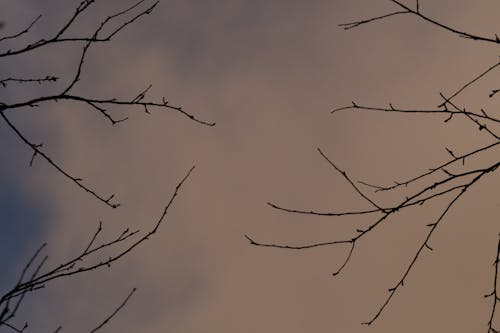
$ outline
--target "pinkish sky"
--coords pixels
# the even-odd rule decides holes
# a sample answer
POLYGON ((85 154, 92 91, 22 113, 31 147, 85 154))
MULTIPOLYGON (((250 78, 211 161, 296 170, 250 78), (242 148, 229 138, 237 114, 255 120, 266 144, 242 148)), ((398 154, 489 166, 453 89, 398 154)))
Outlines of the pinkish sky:
MULTIPOLYGON (((6 273, 0 275, 0 290, 4 290, 38 245, 47 240, 51 265, 80 251, 102 219, 106 238, 120 233, 124 227, 151 229, 176 185, 192 165, 197 165, 157 235, 110 269, 51 284, 27 300, 23 313, 30 321, 31 332, 50 332, 62 324, 64 332, 88 332, 119 304, 133 286, 139 290, 108 327, 105 332, 290 332, 485 332, 492 304, 482 296, 490 291, 498 230, 500 176, 496 173, 470 191, 448 216, 431 241, 435 251, 422 257, 379 320, 372 327, 360 326, 378 310, 390 288, 398 281, 425 235, 426 224, 432 222, 446 204, 445 200, 398 215, 361 241, 344 273, 336 277, 330 276, 342 263, 348 249, 342 245, 299 251, 252 247, 244 237, 246 233, 260 241, 295 245, 349 238, 370 220, 357 217, 333 218, 288 214, 267 207, 268 200, 292 208, 325 211, 366 208, 366 204, 316 152, 318 146, 354 178, 385 185, 447 160, 446 146, 462 153, 491 139, 460 118, 444 124, 444 116, 431 117, 344 112, 332 115, 329 110, 356 101, 364 104, 430 108, 440 103, 439 92, 449 93, 498 60, 498 49, 448 34, 407 15, 344 32, 337 24, 386 13, 395 7, 384 0, 251 1, 247 0, 163 0, 153 13, 130 27, 110 43, 91 48, 77 92, 88 96, 129 98, 152 83, 151 99, 164 97, 202 119, 218 123, 215 127, 200 126, 175 112, 155 111, 150 116, 138 109, 114 109, 115 115, 126 115, 131 119, 115 127, 85 107, 68 103, 48 104, 38 110, 21 110, 12 119, 35 141, 42 141, 49 154, 102 193, 115 193, 122 207, 114 211, 78 189, 40 159, 29 169, 30 151, 0 124, 0 261, 6 273)), ((52 34, 73 12, 79 1, 1 1, 0 19, 6 21, 5 29, 19 30, 40 13, 44 16, 24 42, 52 34)), ((441 21, 482 35, 498 29, 498 4, 494 1, 439 1, 420 1, 422 10, 441 21)), ((70 77, 78 61, 79 47, 61 45, 1 63, 2 75, 38 73, 70 77)), ((75 35, 93 28, 100 18, 128 5, 131 1, 100 1, 74 26, 75 35)), ((484 98, 498 80, 494 74, 462 96, 464 106, 493 108, 499 101, 484 98)), ((10 101, 48 92, 51 88, 37 87, 0 90, 0 98, 10 101)), ((498 149, 485 159, 498 157, 498 149)), ((388 203, 395 197, 383 196, 388 203)))

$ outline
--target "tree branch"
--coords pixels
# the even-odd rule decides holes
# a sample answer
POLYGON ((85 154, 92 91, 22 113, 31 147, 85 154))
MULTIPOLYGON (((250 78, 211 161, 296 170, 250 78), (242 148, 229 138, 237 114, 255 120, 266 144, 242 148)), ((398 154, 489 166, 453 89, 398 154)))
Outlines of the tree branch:
POLYGON ((122 308, 127 304, 129 300, 136 291, 136 288, 133 288, 132 290, 117 308, 107 317, 105 319, 102 323, 90 331, 90 333, 94 333, 96 332, 109 323, 109 321, 113 319, 122 308))
POLYGON ((493 298, 492 304, 493 303, 491 312, 490 317, 488 321, 488 329, 487 333, 499 333, 499 331, 494 328, 494 319, 497 305, 500 301, 500 295, 497 288, 499 281, 499 273, 500 251, 500 233, 499 238, 495 259, 493 263, 494 269, 495 267, 494 274, 493 285, 492 292, 483 296, 488 299, 489 297, 493 298))
POLYGON ((345 23, 338 25, 347 30, 366 24, 385 19, 392 16, 403 14, 411 14, 418 17, 424 21, 429 23, 446 31, 450 32, 461 37, 473 40, 497 44, 500 44, 500 39, 496 34, 492 37, 481 36, 457 29, 433 19, 426 15, 422 14, 418 1, 417 0, 416 9, 412 9, 401 2, 397 0, 388 0, 398 6, 403 10, 389 13, 384 15, 362 20, 354 21, 349 23, 345 23))
MULTIPOLYGON (((109 255, 106 259, 95 262, 89 262, 90 256, 98 254, 104 256, 106 251, 112 250, 129 240, 139 233, 139 230, 131 231, 128 228, 121 232, 116 238, 96 246, 96 241, 102 230, 102 223, 100 222, 98 227, 85 248, 79 255, 48 270, 43 273, 39 273, 43 267, 48 257, 46 256, 40 261, 29 279, 23 280, 26 274, 39 256, 41 251, 45 248, 45 244, 37 250, 35 254, 26 265, 16 285, 0 297, 0 308, 2 311, 0 314, 0 327, 8 324, 7 320, 13 318, 25 296, 29 293, 44 288, 49 283, 62 278, 83 274, 83 273, 108 267, 131 252, 138 246, 146 241, 158 231, 161 225, 165 222, 168 211, 178 194, 181 188, 194 170, 194 165, 176 186, 174 191, 164 208, 162 213, 159 218, 150 230, 138 238, 134 240, 123 249, 119 250, 116 254, 109 255), (9 304, 17 299, 17 304, 12 310, 9 304)), ((95 329, 101 328, 123 307, 130 297, 132 292, 118 309, 99 326, 95 329)))

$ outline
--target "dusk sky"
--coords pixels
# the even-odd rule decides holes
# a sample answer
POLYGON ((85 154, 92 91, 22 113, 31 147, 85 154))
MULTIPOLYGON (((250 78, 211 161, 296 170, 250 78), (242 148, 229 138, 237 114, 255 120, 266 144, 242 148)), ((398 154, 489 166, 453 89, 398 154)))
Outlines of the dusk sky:
MULTIPOLYGON (((402 287, 373 326, 360 325, 376 313, 409 264, 426 235, 426 224, 433 222, 448 203, 450 196, 398 213, 360 241, 342 274, 332 277, 346 258, 349 246, 335 245, 299 251, 252 246, 244 235, 264 243, 295 245, 349 239, 373 220, 366 216, 326 217, 287 213, 268 206, 267 201, 297 210, 341 211, 371 208, 317 152, 319 148, 354 179, 376 184, 387 184, 416 175, 449 159, 446 147, 459 154, 491 142, 491 137, 460 116, 445 124, 446 115, 432 116, 345 111, 331 114, 332 109, 356 103, 364 105, 430 109, 442 102, 439 93, 450 94, 498 60, 498 46, 458 37, 407 14, 344 31, 339 24, 389 13, 398 8, 386 0, 162 0, 154 11, 126 28, 109 43, 96 44, 90 49, 74 92, 87 97, 131 99, 151 84, 146 99, 158 101, 163 97, 204 121, 217 123, 213 128, 196 123, 176 111, 151 108, 151 115, 138 108, 110 108, 111 115, 130 119, 114 126, 85 105, 62 101, 10 112, 11 120, 34 142, 43 142, 43 151, 104 196, 114 193, 121 206, 113 210, 72 184, 40 157, 29 167, 32 152, 0 121, 0 294, 12 286, 29 257, 45 241, 49 267, 81 252, 102 220, 102 241, 116 237, 126 227, 148 232, 159 217, 176 186, 192 165, 197 166, 181 190, 158 232, 112 267, 56 281, 28 297, 14 322, 29 320, 29 332, 52 332, 61 324, 63 332, 89 332, 118 306, 132 288, 138 289, 124 309, 102 330, 108 332, 242 332, 347 332, 351 333, 424 332, 486 332, 492 302, 484 297, 493 286, 493 264, 500 228, 499 171, 480 181, 459 200, 430 239, 434 250, 421 256, 402 287)), ((76 72, 82 45, 60 43, 17 57, 1 58, 0 77, 57 75, 61 81, 39 85, 12 85, 0 89, 0 101, 10 103, 61 91, 76 72)), ((0 44, 1 51, 53 35, 70 18, 80 1, 0 1, 2 33, 22 31, 40 13, 43 17, 16 43, 0 44)), ((498 1, 419 1, 422 12, 453 27, 490 37, 499 32, 498 1)), ((98 1, 77 20, 67 35, 89 34, 105 17, 131 5, 134 1, 98 1)), ((464 107, 497 111, 499 98, 487 98, 491 89, 500 89, 495 71, 456 100, 464 107)), ((404 198, 406 192, 378 196, 365 188, 372 197, 387 205, 404 198)), ((498 147, 470 163, 487 163, 500 155, 498 147)))

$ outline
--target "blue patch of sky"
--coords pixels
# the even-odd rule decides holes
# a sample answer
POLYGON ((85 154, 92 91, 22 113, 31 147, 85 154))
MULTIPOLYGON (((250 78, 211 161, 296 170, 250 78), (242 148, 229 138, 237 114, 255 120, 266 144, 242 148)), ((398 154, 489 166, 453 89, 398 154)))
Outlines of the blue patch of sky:
POLYGON ((13 140, 13 136, 8 134, 6 126, 0 126, 0 295, 14 283, 25 264, 34 252, 43 242, 45 237, 44 228, 48 224, 49 210, 32 194, 27 192, 19 182, 19 173, 13 170, 22 163, 29 163, 25 160, 26 156, 15 149, 24 150, 23 146, 13 140))

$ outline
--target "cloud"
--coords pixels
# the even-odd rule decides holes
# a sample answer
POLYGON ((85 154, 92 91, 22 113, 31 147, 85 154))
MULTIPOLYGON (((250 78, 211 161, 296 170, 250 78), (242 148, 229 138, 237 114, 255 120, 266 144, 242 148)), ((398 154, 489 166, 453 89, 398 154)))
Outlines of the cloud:
MULTIPOLYGON (((401 19, 344 32, 336 25, 363 14, 377 13, 377 4, 360 1, 163 1, 155 13, 131 27, 110 44, 97 46, 90 52, 77 91, 85 95, 132 97, 151 83, 150 99, 164 97, 203 119, 217 122, 216 128, 201 127, 177 113, 154 110, 150 116, 139 109, 109 110, 131 118, 114 128, 92 110, 69 103, 58 103, 18 117, 34 137, 44 140, 46 149, 68 169, 102 193, 115 193, 122 207, 111 211, 73 185, 39 160, 27 182, 19 180, 31 196, 46 200, 52 220, 43 224, 52 264, 81 250, 101 219, 104 223, 104 238, 119 234, 124 227, 148 230, 157 219, 177 183, 193 163, 198 167, 180 194, 158 233, 115 267, 50 286, 28 305, 35 327, 86 331, 113 309, 132 287, 138 287, 138 293, 108 328, 109 332, 170 332, 331 331, 362 332, 359 324, 372 314, 407 263, 422 235, 418 223, 434 213, 409 215, 391 222, 359 248, 345 274, 333 280, 331 274, 341 263, 347 249, 335 247, 298 253, 251 248, 242 235, 250 234, 262 240, 298 244, 349 237, 361 221, 352 219, 337 221, 284 214, 267 207, 266 202, 275 201, 291 207, 323 210, 357 207, 362 204, 314 150, 319 146, 357 178, 385 182, 413 174, 443 157, 443 147, 432 144, 438 140, 461 143, 460 132, 469 125, 458 122, 450 134, 441 122, 353 113, 331 116, 329 110, 358 98, 374 104, 435 105, 428 98, 444 87, 455 90, 457 77, 468 78, 471 71, 457 73, 456 68, 474 52, 472 45, 448 36, 431 34, 422 25, 401 19), (395 248, 387 239, 399 243, 398 252, 395 248)), ((443 261, 424 258, 408 286, 386 313, 383 321, 372 332, 402 330, 419 332, 427 324, 437 326, 452 315, 432 316, 429 290, 437 293, 428 277, 439 271, 438 281, 449 281, 446 273, 438 270, 443 261), (419 323, 419 311, 424 311, 431 321, 419 323)), ((58 69, 59 75, 72 74, 75 68, 76 52, 63 46, 34 59, 22 59, 16 68, 25 64, 45 70, 58 69)), ((466 271, 452 252, 461 246, 443 229, 444 262, 453 263, 458 285, 466 271)), ((38 4, 36 10, 46 13, 48 29, 60 21, 60 12, 71 13, 73 7, 59 0, 50 9, 38 4)), ((471 227, 457 216, 447 226, 459 233, 471 227)), ((467 275, 480 296, 480 276, 467 275)), ((484 311, 462 308, 470 317, 479 318, 484 311)), ((477 256, 489 255, 489 247, 478 246, 477 256)), ((116 5, 107 3, 98 8, 105 13, 116 5)), ((485 221, 492 221, 492 211, 484 214, 485 221)), ((450 19, 462 16, 460 6, 450 19)), ((451 297, 451 289, 444 290, 442 298, 451 297)), ((480 53, 478 62, 492 58, 480 53)), ((483 237, 492 222, 485 222, 483 237)), ((81 22, 78 30, 93 24, 81 22)))

